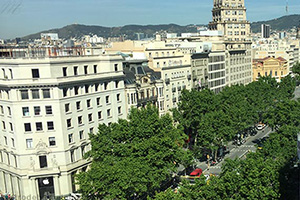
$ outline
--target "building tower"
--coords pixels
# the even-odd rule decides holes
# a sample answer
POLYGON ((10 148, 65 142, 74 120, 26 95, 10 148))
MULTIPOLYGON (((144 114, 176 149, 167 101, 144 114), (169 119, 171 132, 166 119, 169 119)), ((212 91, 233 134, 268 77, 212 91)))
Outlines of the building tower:
POLYGON ((249 40, 250 36, 250 22, 246 20, 246 9, 244 4, 244 0, 237 1, 235 0, 214 0, 214 6, 212 12, 213 17, 213 21, 209 23, 210 30, 215 30, 222 31, 226 40, 231 41, 244 41, 249 40))
POLYGON ((261 25, 261 30, 262 38, 270 38, 270 25, 264 24, 261 25))
POLYGON ((213 21, 209 23, 210 30, 222 31, 224 35, 224 41, 226 49, 226 85, 245 84, 249 84, 252 80, 252 66, 251 45, 251 41, 250 22, 246 18, 246 10, 244 0, 213 0, 214 5, 212 11, 213 21))

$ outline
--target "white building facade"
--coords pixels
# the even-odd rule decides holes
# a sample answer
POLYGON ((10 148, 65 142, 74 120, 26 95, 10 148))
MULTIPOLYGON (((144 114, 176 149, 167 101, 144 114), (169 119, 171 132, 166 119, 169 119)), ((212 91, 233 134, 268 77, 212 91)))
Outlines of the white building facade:
POLYGON ((74 181, 74 174, 86 170, 90 161, 83 159, 83 155, 91 149, 88 134, 97 132, 99 123, 109 124, 116 121, 120 118, 126 118, 123 69, 121 56, 115 55, 103 55, 101 56, 87 56, 75 57, 0 59, 1 76, 0 83, 0 119, 1 123, 0 132, 0 192, 15 195, 19 199, 30 196, 38 199, 47 196, 56 196, 65 195, 78 189, 74 181))

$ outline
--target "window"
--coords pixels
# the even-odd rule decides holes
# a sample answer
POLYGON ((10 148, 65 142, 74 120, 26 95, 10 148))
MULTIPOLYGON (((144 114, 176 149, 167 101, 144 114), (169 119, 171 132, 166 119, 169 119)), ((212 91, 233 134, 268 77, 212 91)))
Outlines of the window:
POLYGON ((122 107, 118 107, 118 114, 121 114, 122 113, 121 108, 122 107))
POLYGON ((39 71, 39 69, 32 69, 32 78, 40 78, 39 71))
POLYGON ((67 88, 63 88, 63 97, 66 97, 68 92, 68 89, 67 88))
POLYGON ((92 126, 89 130, 91 134, 92 132, 93 134, 94 129, 92 126))
POLYGON ((26 147, 29 149, 33 148, 33 139, 26 139, 26 147))
POLYGON ((3 120, 2 122, 2 129, 5 130, 6 128, 5 122, 3 120))
POLYGON ((36 131, 42 131, 43 130, 42 123, 43 122, 36 122, 36 131))
POLYGON ((73 67, 74 75, 78 75, 78 67, 76 66, 73 67))
POLYGON ((25 132, 30 132, 31 130, 31 124, 29 123, 24 123, 25 132))
POLYGON ((74 150, 71 150, 70 152, 70 156, 71 162, 74 162, 75 161, 74 150))
POLYGON ((84 139, 84 131, 82 130, 80 131, 79 132, 79 138, 80 140, 84 139))
POLYGON ((93 120, 92 114, 88 114, 88 121, 90 122, 94 121, 93 120))
POLYGON ((118 64, 115 64, 114 67, 115 71, 118 71, 118 64))
POLYGON ((52 110, 52 106, 45 106, 46 114, 49 115, 53 114, 52 110))
POLYGON ((69 144, 70 143, 74 142, 73 141, 73 134, 69 134, 68 137, 69 144))
POLYGON ((63 68, 63 76, 66 77, 67 75, 67 67, 63 67, 62 70, 63 68))
POLYGON ((277 71, 275 71, 275 76, 277 76, 277 71))
POLYGON ((67 126, 68 128, 72 127, 71 120, 72 119, 67 119, 67 126))
POLYGON ((4 136, 5 145, 8 145, 7 138, 8 137, 4 136))
POLYGON ((48 121, 47 124, 47 129, 50 130, 54 130, 54 122, 52 121, 48 121))
POLYGON ((12 146, 13 147, 15 147, 15 142, 13 138, 11 138, 12 146))
POLYGON ((111 110, 109 108, 107 111, 107 117, 110 117, 111 115, 111 110))
POLYGON ((82 146, 81 149, 81 153, 82 157, 84 157, 85 151, 85 146, 82 146))
POLYGON ((34 89, 33 91, 32 89, 32 99, 39 99, 40 98, 39 91, 38 89, 34 89))
POLYGON ((83 116, 78 116, 78 124, 81 125, 83 124, 82 117, 83 116))
POLYGON ((6 107, 8 108, 8 114, 10 117, 12 113, 11 112, 11 108, 10 107, 6 107))
POLYGON ((98 111, 98 118, 99 120, 102 119, 102 112, 100 111, 98 111))
POLYGON ((36 115, 40 115, 41 113, 40 106, 34 106, 34 114, 36 115))
POLYGON ((10 123, 10 131, 13 131, 13 125, 10 121, 9 125, 10 123))
POLYGON ((51 98, 50 93, 50 89, 44 89, 42 90, 43 94, 43 98, 46 99, 51 98))
POLYGON ((85 85, 85 93, 89 93, 89 85, 85 85))
POLYGON ((116 81, 115 84, 115 88, 118 88, 119 82, 120 81, 116 81))
POLYGON ((79 88, 80 87, 76 86, 75 85, 74 90, 75 95, 78 95, 79 93, 79 88))
POLYGON ((91 100, 89 98, 87 101, 87 107, 90 108, 91 106, 91 100))
POLYGON ((108 86, 108 83, 105 82, 104 85, 104 90, 107 90, 108 86))
POLYGON ((120 94, 117 94, 117 101, 120 101, 120 94))
POLYGON ((47 168, 47 157, 45 156, 39 156, 40 168, 47 168))
POLYGON ((95 84, 94 86, 95 88, 96 93, 98 90, 99 84, 95 84))
POLYGON ((106 102, 108 105, 109 101, 109 96, 106 96, 106 102))
POLYGON ((55 137, 49 137, 49 146, 55 146, 56 144, 55 137))
POLYGON ((79 102, 76 102, 76 106, 77 110, 80 110, 81 108, 81 101, 77 101, 79 102))
POLYGON ((1 114, 4 114, 4 110, 3 106, 0 106, 0 110, 1 114))
POLYGON ((66 104, 65 105, 65 111, 66 113, 70 111, 70 104, 68 103, 66 104))
POLYGON ((96 100, 96 102, 98 106, 101 105, 101 100, 99 96, 96 100))
POLYGON ((97 72, 97 65, 95 65, 93 67, 95 75, 97 72))
POLYGON ((21 98, 22 100, 29 99, 28 90, 21 90, 21 98))
POLYGON ((84 73, 85 75, 88 74, 88 66, 84 66, 84 73))

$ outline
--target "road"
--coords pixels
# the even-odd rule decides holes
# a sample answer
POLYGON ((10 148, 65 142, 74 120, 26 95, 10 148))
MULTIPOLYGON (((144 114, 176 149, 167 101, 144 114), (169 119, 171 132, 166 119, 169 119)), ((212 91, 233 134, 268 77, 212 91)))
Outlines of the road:
POLYGON ((300 97, 300 86, 299 86, 297 87, 296 88, 296 89, 294 93, 295 96, 294 99, 299 99, 300 97))
MULTIPOLYGON (((230 144, 228 146, 230 153, 225 156, 225 158, 233 159, 237 158, 241 158, 249 152, 251 152, 249 151, 255 152, 257 148, 256 147, 254 141, 257 139, 262 138, 266 136, 270 133, 272 132, 271 128, 267 127, 262 130, 263 131, 258 131, 258 132, 255 136, 251 136, 247 138, 246 142, 242 145, 241 146, 237 146, 230 144)), ((207 167, 209 166, 204 162, 197 162, 197 167, 202 169, 204 172, 204 174, 211 174, 209 173, 215 174, 217 175, 221 173, 221 167, 224 162, 224 159, 223 161, 214 166, 207 167)))

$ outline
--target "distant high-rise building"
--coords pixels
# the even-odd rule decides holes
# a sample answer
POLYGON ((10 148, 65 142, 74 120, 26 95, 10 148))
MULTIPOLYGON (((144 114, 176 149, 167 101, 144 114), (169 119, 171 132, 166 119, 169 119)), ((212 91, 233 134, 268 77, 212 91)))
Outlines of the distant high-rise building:
POLYGON ((270 25, 264 24, 261 25, 261 30, 262 38, 270 38, 270 25))
POLYGON ((299 24, 297 28, 297 33, 296 38, 299 39, 300 39, 300 22, 299 20, 299 24))
POLYGON ((135 33, 135 36, 136 40, 140 40, 145 39, 145 34, 143 33, 135 33))
POLYGON ((280 32, 279 35, 279 39, 284 39, 286 36, 286 32, 280 32))

